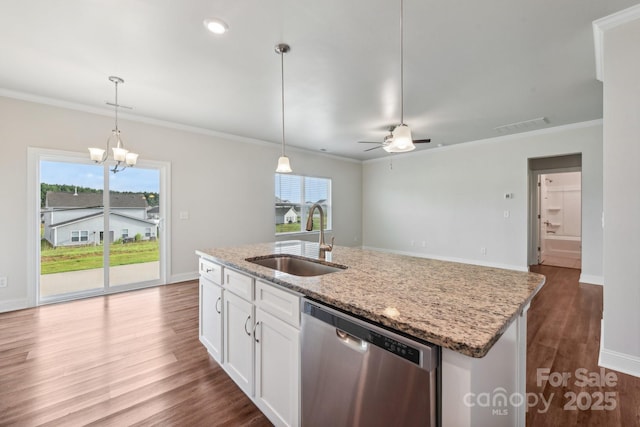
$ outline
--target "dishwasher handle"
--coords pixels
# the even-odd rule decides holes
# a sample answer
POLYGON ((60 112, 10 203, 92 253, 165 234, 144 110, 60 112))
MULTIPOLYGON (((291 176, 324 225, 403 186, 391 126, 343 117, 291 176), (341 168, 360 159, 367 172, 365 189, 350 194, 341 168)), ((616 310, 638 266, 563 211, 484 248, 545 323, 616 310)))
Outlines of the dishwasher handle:
POLYGON ((303 316, 308 316, 335 328, 338 337, 355 348, 354 344, 358 345, 356 340, 360 340, 360 348, 372 346, 378 347, 428 371, 436 369, 439 365, 439 353, 440 349, 437 345, 419 342, 400 335, 379 326, 351 316, 339 311, 307 299, 303 299, 302 306, 303 316), (346 339, 337 332, 345 333, 351 337, 346 339))
POLYGON ((359 352, 364 353, 368 350, 368 343, 361 339, 350 334, 349 333, 338 328, 336 328, 336 335, 339 341, 343 342, 347 346, 359 352))

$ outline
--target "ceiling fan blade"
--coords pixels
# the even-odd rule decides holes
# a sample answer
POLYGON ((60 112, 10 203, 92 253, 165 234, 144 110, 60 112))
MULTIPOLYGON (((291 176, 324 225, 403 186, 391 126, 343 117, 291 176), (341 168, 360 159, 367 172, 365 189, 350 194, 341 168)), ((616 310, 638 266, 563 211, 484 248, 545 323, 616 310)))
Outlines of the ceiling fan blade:
POLYGON ((377 149, 382 147, 382 145, 380 145, 375 147, 374 147, 364 150, 365 152, 377 149))
POLYGON ((431 139, 422 139, 418 140, 413 140, 414 145, 416 143, 430 143, 431 141, 431 139))

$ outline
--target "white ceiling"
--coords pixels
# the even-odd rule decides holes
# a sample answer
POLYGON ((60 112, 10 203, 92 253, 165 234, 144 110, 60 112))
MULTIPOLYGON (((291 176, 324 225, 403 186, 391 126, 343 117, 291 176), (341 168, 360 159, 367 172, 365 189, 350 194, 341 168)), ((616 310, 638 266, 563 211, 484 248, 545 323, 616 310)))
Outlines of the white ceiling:
MULTIPOLYGON (((280 41, 292 45, 285 58, 287 144, 362 160, 387 155, 383 150, 362 151, 372 146, 356 143, 360 140, 382 141, 388 126, 399 122, 399 1, 359 0, 0 0, 0 89, 99 108, 113 99, 113 84, 106 78, 114 74, 126 80, 120 91, 120 103, 135 107, 128 114, 280 143, 280 59, 273 49, 280 41), (228 22, 230 30, 225 36, 215 36, 204 29, 203 19, 216 16, 228 22)), ((545 116, 551 126, 602 118, 602 85, 596 79, 591 21, 636 4, 633 0, 461 0, 439 1, 405 0, 405 122, 412 127, 414 138, 432 138, 431 146, 452 144, 502 135, 494 127, 545 116)))

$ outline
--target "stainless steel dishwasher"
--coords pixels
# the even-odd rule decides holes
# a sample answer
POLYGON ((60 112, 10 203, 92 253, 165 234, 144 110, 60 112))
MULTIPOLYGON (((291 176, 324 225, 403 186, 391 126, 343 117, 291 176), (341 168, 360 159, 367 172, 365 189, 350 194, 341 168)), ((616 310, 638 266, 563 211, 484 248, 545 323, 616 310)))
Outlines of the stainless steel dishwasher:
POLYGON ((302 425, 306 427, 373 426, 437 426, 439 422, 438 378, 440 361, 440 350, 439 346, 422 344, 312 301, 303 299, 301 368, 302 374, 302 425))

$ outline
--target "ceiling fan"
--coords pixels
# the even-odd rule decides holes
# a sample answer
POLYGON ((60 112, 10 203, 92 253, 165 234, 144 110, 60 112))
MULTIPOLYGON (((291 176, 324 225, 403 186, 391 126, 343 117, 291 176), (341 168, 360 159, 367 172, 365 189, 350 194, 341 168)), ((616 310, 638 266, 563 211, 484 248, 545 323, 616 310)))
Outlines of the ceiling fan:
POLYGON ((386 151, 392 153, 398 153, 407 152, 415 149, 414 143, 426 142, 430 142, 430 139, 422 140, 413 140, 410 128, 404 122, 404 40, 403 21, 404 9, 403 5, 404 1, 400 0, 400 124, 396 125, 390 127, 390 134, 385 137, 382 143, 378 146, 364 151, 369 151, 381 147, 386 151))
MULTIPOLYGON (((377 146, 364 150, 365 152, 373 150, 378 148, 382 148, 389 152, 394 152, 391 150, 386 149, 391 146, 394 138, 394 131, 399 125, 393 125, 389 127, 389 134, 385 135, 383 142, 362 141, 358 141, 358 143, 377 144, 377 146)), ((422 139, 418 140, 412 140, 413 144, 424 143, 430 143, 432 139, 422 139)))

